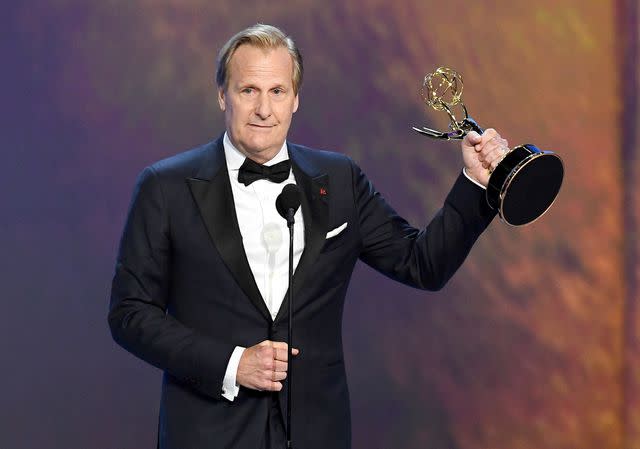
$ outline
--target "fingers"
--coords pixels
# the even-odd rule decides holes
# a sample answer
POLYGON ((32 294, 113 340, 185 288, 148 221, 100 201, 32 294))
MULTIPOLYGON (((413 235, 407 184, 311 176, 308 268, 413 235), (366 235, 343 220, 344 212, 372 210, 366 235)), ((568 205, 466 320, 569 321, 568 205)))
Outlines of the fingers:
MULTIPOLYGON (((239 364, 236 380, 241 385, 251 389, 267 391, 280 391, 282 388, 282 381, 286 379, 288 366, 288 345, 284 342, 275 342, 266 340, 258 344, 245 350, 239 364)), ((299 350, 295 348, 292 351, 294 355, 299 354, 299 350)))
POLYGON ((463 145, 466 146, 470 147, 474 147, 482 142, 482 136, 475 131, 469 131, 463 139, 463 145))
MULTIPOLYGON (((273 360, 277 360, 287 362, 288 360, 288 344, 285 342, 275 342, 267 340, 257 345, 260 347, 263 354, 268 354, 273 360)), ((299 349, 293 347, 292 351, 293 355, 299 355, 299 349)))
POLYGON ((277 391, 275 392, 281 391, 283 386, 281 382, 268 382, 268 381, 264 383, 262 388, 257 388, 258 390, 265 391, 277 391))
POLYGON ((271 382, 277 383, 287 378, 287 373, 285 372, 272 371, 268 371, 264 373, 265 378, 269 378, 271 382))
MULTIPOLYGON (((289 355, 287 346, 286 348, 274 348, 274 360, 279 360, 284 362, 288 361, 288 355, 289 355)), ((294 356, 298 355, 299 354, 299 350, 295 348, 293 348, 292 352, 294 356)))
MULTIPOLYGON (((271 380, 272 378, 274 379, 278 378, 266 372, 264 378, 259 381, 253 389, 260 391, 280 391, 283 386, 281 381, 271 380)), ((284 379, 279 380, 285 380, 284 379)))
POLYGON ((277 372, 286 372, 288 367, 288 363, 286 362, 281 361, 277 360, 274 360, 271 369, 277 372))
POLYGON ((483 168, 493 170, 509 151, 507 141, 498 137, 494 137, 491 141, 486 142, 478 154, 478 159, 482 164, 483 168))
POLYGON ((496 130, 492 128, 487 128, 480 137, 481 142, 479 142, 479 145, 482 146, 487 142, 495 137, 500 137, 500 136, 496 130))
POLYGON ((475 145, 474 148, 476 150, 478 159, 482 165, 483 168, 492 172, 506 155, 509 151, 508 142, 504 139, 493 129, 487 129, 481 137, 482 138, 480 143, 475 145))

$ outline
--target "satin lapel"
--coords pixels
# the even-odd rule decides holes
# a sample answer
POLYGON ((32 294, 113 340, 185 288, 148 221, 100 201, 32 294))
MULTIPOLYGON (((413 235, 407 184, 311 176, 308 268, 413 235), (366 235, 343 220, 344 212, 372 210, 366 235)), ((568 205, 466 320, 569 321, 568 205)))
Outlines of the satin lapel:
MULTIPOLYGON (((310 162, 305 159, 295 145, 289 145, 289 155, 292 162, 292 168, 297 184, 301 191, 301 205, 305 229, 305 247, 295 271, 293 281, 293 302, 298 296, 316 260, 325 241, 328 225, 328 209, 327 196, 329 179, 327 174, 317 172, 310 162)), ((276 321, 283 319, 288 316, 288 302, 286 296, 276 317, 276 321)))
POLYGON ((242 290, 268 321, 271 321, 271 317, 257 286, 249 265, 244 249, 241 235, 237 220, 231 187, 225 160, 222 139, 211 149, 212 153, 195 177, 187 179, 193 196, 197 204, 207 230, 213 242, 225 264, 242 290))

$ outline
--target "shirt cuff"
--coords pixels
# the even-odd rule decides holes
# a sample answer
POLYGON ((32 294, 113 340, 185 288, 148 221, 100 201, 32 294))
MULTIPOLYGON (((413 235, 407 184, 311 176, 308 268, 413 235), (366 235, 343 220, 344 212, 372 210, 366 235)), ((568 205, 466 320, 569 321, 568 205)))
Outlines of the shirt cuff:
POLYGON ((223 381, 222 388, 222 396, 232 402, 237 396, 239 391, 239 387, 236 382, 237 371, 242 354, 246 348, 242 347, 236 346, 229 360, 223 381))
POLYGON ((485 190, 486 190, 486 187, 481 184, 477 181, 468 175, 466 171, 466 168, 463 168, 462 171, 465 177, 478 186, 485 190))

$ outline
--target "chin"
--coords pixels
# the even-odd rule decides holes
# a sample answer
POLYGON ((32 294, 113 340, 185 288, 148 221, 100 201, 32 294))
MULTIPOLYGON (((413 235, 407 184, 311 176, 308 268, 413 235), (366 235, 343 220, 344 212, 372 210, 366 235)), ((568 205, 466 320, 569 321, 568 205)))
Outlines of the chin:
POLYGON ((275 139, 271 138, 267 139, 254 138, 247 141, 247 148, 251 148, 253 151, 258 152, 269 151, 267 150, 275 149, 279 150, 282 144, 282 143, 279 139, 275 139))

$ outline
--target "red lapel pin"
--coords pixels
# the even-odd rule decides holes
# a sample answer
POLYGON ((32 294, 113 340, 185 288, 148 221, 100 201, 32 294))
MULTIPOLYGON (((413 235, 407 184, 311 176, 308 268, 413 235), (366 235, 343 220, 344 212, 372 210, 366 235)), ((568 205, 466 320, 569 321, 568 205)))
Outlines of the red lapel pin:
POLYGON ((327 195, 327 192, 325 188, 323 187, 321 187, 319 192, 321 196, 323 196, 327 195))

